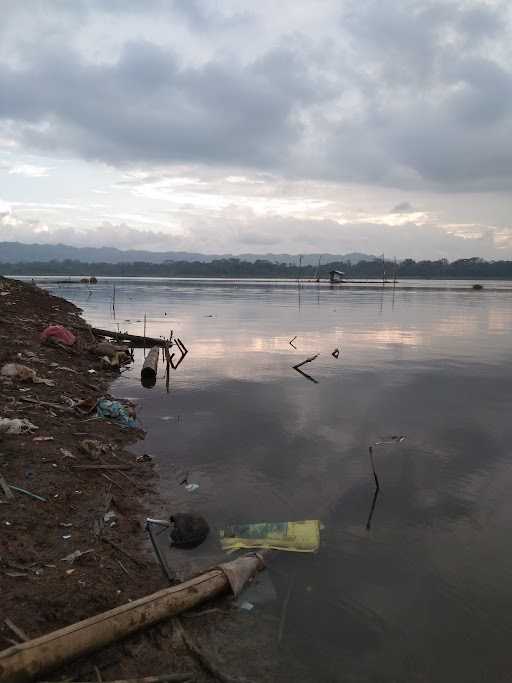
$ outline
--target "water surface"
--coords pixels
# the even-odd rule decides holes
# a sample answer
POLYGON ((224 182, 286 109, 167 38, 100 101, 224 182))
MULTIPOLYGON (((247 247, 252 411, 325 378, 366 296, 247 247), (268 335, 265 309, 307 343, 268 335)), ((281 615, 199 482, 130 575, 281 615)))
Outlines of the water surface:
MULTIPOLYGON (((116 382, 115 394, 136 398, 147 436, 142 448, 157 458, 163 491, 171 509, 194 509, 205 515, 215 529, 227 523, 319 519, 324 523, 320 552, 313 556, 287 556, 275 578, 277 603, 255 607, 278 614, 291 574, 294 578, 283 643, 283 656, 302 661, 311 681, 461 682, 509 680, 512 627, 512 555, 510 544, 512 485, 511 349, 512 293, 507 283, 486 284, 484 292, 471 291, 469 283, 415 283, 392 290, 307 286, 299 289, 295 283, 117 279, 115 319, 111 307, 113 280, 103 280, 97 285, 48 285, 82 307, 90 323, 141 334, 146 312, 148 335, 168 336, 171 329, 186 343, 190 353, 172 377, 169 395, 162 378, 151 391, 139 386, 141 353, 134 369, 116 382), (401 444, 375 446, 375 458, 381 489, 368 525, 375 490, 368 457, 368 446, 393 435, 408 435, 401 444), (316 382, 301 376, 290 366, 316 353, 320 357, 303 368, 316 382), (179 486, 180 475, 186 471, 201 488, 190 494, 179 486), (339 347, 338 360, 330 354, 339 347)), ((207 555, 216 543, 212 538, 201 552, 207 555)))

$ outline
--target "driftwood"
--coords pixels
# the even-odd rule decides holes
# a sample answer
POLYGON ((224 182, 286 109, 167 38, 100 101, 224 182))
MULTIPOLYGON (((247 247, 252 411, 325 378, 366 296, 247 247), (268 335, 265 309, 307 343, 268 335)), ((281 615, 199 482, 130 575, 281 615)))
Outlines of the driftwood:
POLYGON ((144 361, 141 372, 141 379, 143 386, 149 388, 154 386, 156 382, 159 356, 159 346, 153 346, 147 355, 144 361))
POLYGON ((110 338, 122 342, 124 341, 129 342, 132 347, 142 347, 153 346, 164 347, 166 342, 164 339, 154 338, 131 334, 124 332, 118 332, 106 330, 98 328, 92 328, 93 333, 98 336, 110 338))
MULTIPOLYGON (((176 586, 170 587, 50 633, 46 635, 9 648, 0 652, 0 678, 3 683, 18 683, 36 678, 40 679, 44 673, 79 657, 84 656, 163 620, 174 617, 212 598, 230 592, 230 584, 226 573, 218 568, 203 573, 190 580, 176 586)), ((246 555, 232 562, 232 567, 243 560, 245 568, 250 567, 250 575, 254 575, 264 567, 263 563, 257 555, 246 555)))

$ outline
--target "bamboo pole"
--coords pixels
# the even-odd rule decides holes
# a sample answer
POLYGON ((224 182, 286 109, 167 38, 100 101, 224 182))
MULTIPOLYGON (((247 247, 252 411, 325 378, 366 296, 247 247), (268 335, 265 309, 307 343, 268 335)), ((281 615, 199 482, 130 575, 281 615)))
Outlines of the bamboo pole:
POLYGON ((141 380, 144 387, 152 387, 155 385, 157 377, 157 372, 159 356, 160 351, 158 346, 153 346, 145 358, 141 372, 141 380))
POLYGON ((265 562, 269 555, 268 551, 249 553, 180 584, 157 592, 63 628, 41 637, 14 646, 0 652, 0 683, 22 683, 41 676, 48 671, 94 651, 161 621, 175 616, 217 596, 233 591, 237 594, 250 579, 265 567, 265 562))
POLYGON ((230 587, 227 577, 220 569, 215 569, 177 586, 168 588, 27 642, 9 648, 0 653, 0 682, 5 683, 21 683, 40 676, 45 672, 63 665, 72 660, 96 650, 146 627, 190 609, 206 600, 227 592, 230 587))

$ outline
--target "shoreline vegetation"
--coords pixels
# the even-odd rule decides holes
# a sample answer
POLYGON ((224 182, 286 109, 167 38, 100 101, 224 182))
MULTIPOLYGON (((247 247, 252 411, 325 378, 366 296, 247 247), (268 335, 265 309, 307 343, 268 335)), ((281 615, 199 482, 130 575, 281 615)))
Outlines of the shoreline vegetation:
POLYGON ((171 261, 162 263, 140 262, 124 263, 88 262, 73 260, 61 260, 0 263, 0 272, 5 276, 69 276, 138 277, 198 277, 312 279, 328 280, 331 270, 342 271, 347 279, 364 278, 382 280, 383 276, 388 280, 397 279, 500 279, 507 280, 512 279, 512 261, 488 261, 474 257, 450 262, 444 258, 436 261, 406 259, 399 262, 387 260, 369 260, 356 263, 340 261, 316 265, 303 265, 272 262, 267 260, 245 261, 237 258, 219 259, 210 262, 198 261, 171 261))

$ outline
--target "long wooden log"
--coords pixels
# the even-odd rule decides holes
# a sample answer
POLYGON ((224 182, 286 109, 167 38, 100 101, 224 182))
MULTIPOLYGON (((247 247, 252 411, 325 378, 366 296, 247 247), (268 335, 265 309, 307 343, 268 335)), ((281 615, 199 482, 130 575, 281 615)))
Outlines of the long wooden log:
POLYGON ((92 331, 95 335, 110 338, 120 342, 124 341, 129 342, 133 346, 147 347, 150 346, 157 346, 161 348, 165 347, 166 339, 146 337, 143 336, 130 334, 126 332, 118 332, 97 328, 92 328, 92 331))
POLYGON ((157 372, 159 357, 159 346, 153 346, 147 355, 144 361, 141 372, 141 378, 142 384, 146 387, 151 387, 155 385, 157 376, 157 372))
POLYGON ((0 652, 0 683, 22 683, 37 677, 74 659, 83 656, 146 627, 190 609, 206 600, 228 592, 229 584, 227 576, 219 569, 210 571, 180 585, 165 589, 43 636, 0 652))

